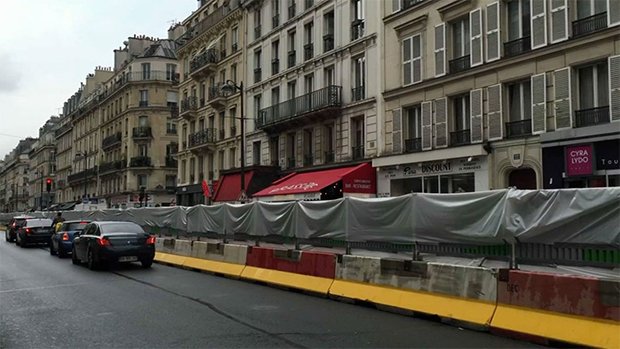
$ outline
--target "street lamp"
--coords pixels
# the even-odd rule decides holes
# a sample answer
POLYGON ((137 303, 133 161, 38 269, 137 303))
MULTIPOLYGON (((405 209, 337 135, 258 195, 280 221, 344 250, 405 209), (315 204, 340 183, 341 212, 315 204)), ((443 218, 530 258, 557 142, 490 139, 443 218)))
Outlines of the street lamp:
POLYGON ((241 121, 241 150, 240 173, 241 187, 240 200, 241 203, 245 203, 246 194, 245 189, 245 123, 244 106, 243 83, 244 82, 240 82, 238 86, 234 81, 228 80, 222 85, 221 89, 222 93, 226 96, 230 95, 237 91, 241 92, 240 93, 240 112, 241 116, 239 118, 241 121))

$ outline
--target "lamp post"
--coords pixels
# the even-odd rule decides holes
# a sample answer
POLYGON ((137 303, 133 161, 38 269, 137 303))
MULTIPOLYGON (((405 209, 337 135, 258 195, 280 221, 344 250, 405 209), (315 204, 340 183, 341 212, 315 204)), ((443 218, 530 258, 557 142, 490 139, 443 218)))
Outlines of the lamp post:
POLYGON ((245 189, 245 122, 244 107, 243 82, 240 82, 238 86, 233 80, 227 80, 221 88, 223 94, 228 95, 232 94, 237 91, 241 92, 240 93, 240 111, 241 115, 239 118, 241 121, 241 148, 240 171, 240 178, 241 182, 240 188, 241 190, 240 195, 240 199, 241 203, 245 203, 246 194, 245 189))

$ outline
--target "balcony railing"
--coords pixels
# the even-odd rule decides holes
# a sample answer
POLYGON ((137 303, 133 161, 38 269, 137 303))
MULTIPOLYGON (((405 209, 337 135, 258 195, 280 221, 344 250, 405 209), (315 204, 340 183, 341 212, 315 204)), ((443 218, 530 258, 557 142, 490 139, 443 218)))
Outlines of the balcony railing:
POLYGON ((450 132, 450 146, 457 146, 470 144, 470 129, 465 129, 467 130, 459 130, 454 132, 450 132))
POLYGON ((329 108, 338 107, 342 106, 341 86, 332 85, 278 104, 260 110, 257 122, 257 127, 259 128, 291 119, 309 113, 329 108))
POLYGON ((506 123, 506 138, 515 138, 520 137, 527 136, 532 134, 531 119, 526 119, 524 120, 514 121, 506 123))
POLYGON ((312 166, 313 164, 313 156, 311 155, 304 155, 304 159, 303 164, 305 166, 312 166))
POLYGON ((280 14, 278 13, 272 17, 272 28, 277 28, 279 26, 279 22, 280 14))
POLYGON ((359 145, 357 146, 353 146, 352 149, 352 159, 355 160, 363 159, 365 155, 364 152, 364 147, 363 145, 359 145))
POLYGON ((330 33, 331 34, 326 34, 323 36, 324 52, 326 52, 330 51, 334 49, 334 35, 330 33))
POLYGON ((149 103, 148 101, 142 100, 140 101, 139 102, 139 107, 148 107, 149 103))
POLYGON ((99 167, 99 173, 104 173, 112 171, 117 171, 123 169, 126 165, 126 161, 122 160, 118 160, 116 161, 106 162, 102 163, 99 167))
POLYGON ((288 68, 295 66, 296 62, 296 51, 294 50, 292 50, 288 52, 288 68))
POLYGON ((412 138, 410 139, 406 139, 405 142, 405 152, 409 153, 418 152, 422 151, 422 139, 420 138, 412 138))
POLYGON ((294 158, 288 158, 287 161, 287 168, 292 168, 296 167, 296 159, 294 158))
POLYGON ((200 71, 205 67, 212 65, 213 67, 220 61, 220 56, 218 50, 214 48, 211 48, 206 50, 192 59, 190 63, 190 74, 196 73, 200 71))
POLYGON ((507 57, 516 56, 531 50, 531 43, 530 36, 526 36, 521 38, 504 43, 504 55, 507 57))
POLYGON ((260 24, 254 28, 254 37, 255 39, 259 39, 261 36, 261 26, 260 24))
POLYGON ((180 114, 182 115, 187 112, 196 111, 198 108, 198 100, 196 96, 191 96, 186 98, 181 101, 181 105, 180 114))
POLYGON ((170 71, 146 71, 142 72, 138 72, 124 73, 118 76, 109 84, 107 86, 100 98, 105 98, 123 87, 127 84, 131 82, 156 81, 169 81, 175 83, 179 83, 180 74, 170 71))
POLYGON ((211 144, 215 142, 216 129, 205 129, 192 134, 189 137, 189 147, 194 147, 203 145, 207 144, 211 144))
POLYGON ((352 88, 352 101, 359 101, 365 99, 365 90, 364 86, 357 86, 359 87, 352 88))
POLYGON ((609 106, 605 106, 601 107, 594 108, 575 111, 575 127, 584 127, 596 125, 610 123, 610 111, 609 106))
POLYGON ((333 150, 329 150, 324 152, 324 163, 333 163, 335 160, 335 153, 333 150))
POLYGON ((73 128, 71 127, 73 127, 71 123, 68 123, 55 130, 55 137, 58 137, 63 134, 67 132, 73 128))
POLYGON ((97 166, 68 176, 68 181, 69 183, 73 183, 79 181, 87 180, 95 178, 98 172, 98 167, 97 166))
POLYGON ((220 101, 220 99, 225 98, 225 96, 222 90, 222 84, 215 84, 217 85, 210 86, 208 89, 208 93, 209 103, 220 101))
POLYGON ((313 43, 308 43, 304 45, 304 60, 306 61, 312 58, 313 56, 313 43))
POLYGON ((262 78, 261 73, 262 73, 262 69, 260 68, 255 68, 254 71, 254 83, 256 83, 260 82, 262 78))
POLYGON ((401 11, 409 8, 414 6, 415 5, 423 2, 427 0, 403 0, 402 7, 401 11))
POLYGON ((280 59, 276 58, 274 59, 273 59, 271 64, 272 70, 272 75, 278 74, 279 72, 279 60, 280 59))
POLYGON ((456 73, 464 71, 470 68, 470 55, 466 55, 449 61, 449 72, 452 73, 456 73))
POLYGON ((105 150, 121 144, 122 140, 122 136, 121 132, 118 132, 114 134, 103 139, 102 144, 102 149, 104 149, 105 150))
POLYGON ((152 167, 151 158, 147 156, 138 156, 136 157, 132 157, 130 160, 130 167, 152 167))
POLYGON ((296 5, 297 4, 293 3, 288 7, 288 19, 290 19, 294 17, 296 13, 296 5))
POLYGON ((176 128, 168 127, 166 129, 166 134, 171 135, 175 135, 177 134, 177 130, 176 128))
POLYGON ((147 126, 143 126, 139 127, 134 127, 133 130, 132 134, 133 138, 148 138, 152 137, 152 132, 151 127, 147 126))
POLYGON ((221 6, 211 13, 204 18, 194 26, 190 28, 178 39, 176 41, 180 46, 184 46, 201 34, 211 29, 230 14, 239 8, 242 2, 243 1, 237 0, 229 0, 227 6, 221 6))
POLYGON ((364 24, 364 20, 360 19, 359 19, 352 21, 351 34, 351 40, 355 40, 360 38, 364 36, 364 29, 365 25, 364 24))
POLYGON ((572 29, 573 37, 578 37, 584 35, 601 30, 607 28, 607 12, 602 12, 597 14, 577 20, 572 23, 572 29))
POLYGON ((178 162, 174 157, 170 156, 166 156, 165 161, 165 166, 171 168, 177 168, 178 164, 178 162))

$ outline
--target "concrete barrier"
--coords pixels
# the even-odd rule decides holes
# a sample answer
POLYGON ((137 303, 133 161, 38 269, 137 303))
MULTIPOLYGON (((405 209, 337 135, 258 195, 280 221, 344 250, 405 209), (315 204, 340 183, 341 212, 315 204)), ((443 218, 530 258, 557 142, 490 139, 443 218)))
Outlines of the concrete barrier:
POLYGON ((336 279, 329 290, 330 295, 361 300, 403 309, 415 311, 486 326, 490 324, 495 307, 497 281, 495 273, 490 269, 434 263, 345 255, 336 266, 336 279))
POLYGON ((492 328, 534 335, 582 345, 615 348, 620 347, 620 282, 587 277, 511 270, 501 270, 498 285, 498 306, 491 324, 492 328))
POLYGON ((191 256, 192 254, 192 241, 188 240, 182 240, 176 239, 174 243, 174 248, 173 253, 177 255, 187 256, 191 256))

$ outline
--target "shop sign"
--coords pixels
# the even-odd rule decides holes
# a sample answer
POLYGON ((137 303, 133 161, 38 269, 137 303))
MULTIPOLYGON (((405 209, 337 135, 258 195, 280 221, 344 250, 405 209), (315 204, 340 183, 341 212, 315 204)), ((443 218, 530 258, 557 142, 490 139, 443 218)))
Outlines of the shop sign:
POLYGON ((569 146, 565 148, 565 160, 567 176, 591 175, 593 167, 592 161, 593 159, 592 144, 587 145, 569 146))
POLYGON ((620 142, 617 140, 612 140, 608 141, 599 142, 595 143, 595 148, 596 170, 615 170, 620 169, 620 142))
POLYGON ((398 169, 390 170, 383 173, 382 177, 386 179, 397 178, 402 178, 413 177, 421 175, 448 174, 451 173, 466 173, 478 171, 483 169, 484 159, 473 157, 472 159, 466 158, 456 159, 444 161, 435 161, 417 164, 409 164, 402 166, 398 169))

